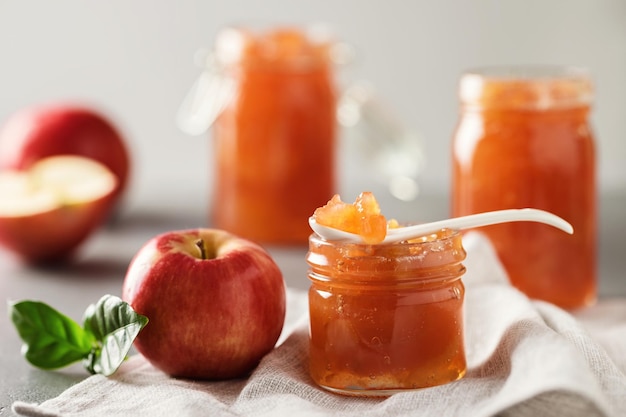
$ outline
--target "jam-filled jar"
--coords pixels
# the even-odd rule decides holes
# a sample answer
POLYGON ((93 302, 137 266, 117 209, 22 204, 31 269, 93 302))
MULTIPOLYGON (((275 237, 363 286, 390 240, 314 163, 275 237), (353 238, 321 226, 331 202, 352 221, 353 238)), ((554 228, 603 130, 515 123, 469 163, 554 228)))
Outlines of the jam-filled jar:
POLYGON ((311 284, 309 292, 310 327, 310 374, 315 383, 328 390, 347 395, 384 396, 399 392, 444 384, 460 379, 466 372, 463 323, 464 288, 461 277, 465 271, 462 262, 466 256, 459 232, 445 229, 437 233, 414 241, 389 244, 367 244, 327 241, 314 234, 310 236, 307 260, 311 284))
POLYGON ((584 69, 555 67, 499 67, 466 72, 461 78, 459 93, 462 113, 453 138, 452 215, 457 216, 499 209, 531 207, 549 211, 572 223, 574 235, 568 235, 542 224, 522 222, 489 226, 481 229, 491 240, 509 276, 511 283, 531 297, 548 301, 565 308, 575 308, 592 304, 596 298, 596 239, 597 219, 594 139, 589 119, 593 91, 590 77, 584 69))
POLYGON ((333 43, 330 38, 298 28, 282 27, 255 30, 239 27, 229 27, 219 33, 215 42, 214 65, 221 72, 221 83, 230 83, 232 90, 213 124, 214 168, 215 175, 211 208, 213 225, 249 239, 265 243, 287 244, 298 243, 305 245, 310 232, 306 220, 314 209, 327 201, 335 190, 335 171, 336 99, 331 52, 333 43))

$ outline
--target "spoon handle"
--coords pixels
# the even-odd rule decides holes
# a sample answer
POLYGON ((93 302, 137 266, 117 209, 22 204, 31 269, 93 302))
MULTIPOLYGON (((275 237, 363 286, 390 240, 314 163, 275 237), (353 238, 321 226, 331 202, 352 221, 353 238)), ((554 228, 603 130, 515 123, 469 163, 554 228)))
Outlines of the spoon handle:
POLYGON ((528 208, 522 209, 509 209, 486 212, 428 223, 395 229, 389 229, 385 242, 391 242, 414 238, 421 235, 435 232, 443 228, 462 230, 472 228, 508 222, 523 221, 533 221, 547 224, 562 230, 570 234, 573 234, 573 228, 570 223, 552 213, 543 210, 528 208))

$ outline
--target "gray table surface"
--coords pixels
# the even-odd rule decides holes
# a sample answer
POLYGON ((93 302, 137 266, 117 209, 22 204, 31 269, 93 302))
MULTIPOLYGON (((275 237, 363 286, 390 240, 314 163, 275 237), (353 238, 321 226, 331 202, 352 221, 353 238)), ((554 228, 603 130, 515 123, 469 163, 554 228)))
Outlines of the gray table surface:
MULTIPOLYGON (((186 204, 188 196, 182 195, 165 201, 155 199, 144 199, 141 204, 128 204, 121 209, 116 220, 99 231, 85 244, 72 264, 56 269, 34 269, 22 265, 6 253, 0 252, 0 297, 5 300, 34 299, 44 301, 79 322, 85 308, 106 293, 120 296, 123 279, 130 260, 143 243, 156 234, 170 230, 198 227, 207 224, 205 204, 186 204)), ((79 363, 58 371, 44 371, 31 367, 22 357, 20 351, 21 343, 6 313, 0 315, 0 417, 11 415, 11 404, 17 400, 38 403, 55 396, 88 376, 79 363)), ((626 218, 624 210, 626 203, 626 193, 614 193, 600 196, 600 224, 599 289, 601 297, 626 297, 626 255, 626 218)), ((282 270, 288 286, 303 289, 308 287, 304 258, 306 247, 267 247, 282 270)), ((447 216, 447 199, 435 196, 422 198, 415 202, 398 205, 393 215, 403 220, 416 218, 410 213, 420 213, 420 221, 437 220, 447 216)))

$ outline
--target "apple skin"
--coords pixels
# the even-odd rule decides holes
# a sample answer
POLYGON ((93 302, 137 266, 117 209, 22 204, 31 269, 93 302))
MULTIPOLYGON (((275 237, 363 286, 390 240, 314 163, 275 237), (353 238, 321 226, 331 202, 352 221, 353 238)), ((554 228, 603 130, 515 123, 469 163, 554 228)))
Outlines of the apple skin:
POLYGON ((45 212, 19 217, 0 217, 0 244, 27 264, 40 265, 62 263, 72 256, 77 248, 107 219, 115 202, 115 195, 113 189, 110 193, 90 202, 63 206, 45 212))
POLYGON ((281 271, 269 254, 257 244, 218 229, 190 229, 164 233, 149 240, 139 251, 130 263, 123 285, 122 298, 132 306, 135 311, 148 317, 149 323, 140 333, 135 341, 135 347, 154 366, 171 376, 193 379, 218 380, 245 376, 256 367, 261 359, 274 348, 283 328, 286 306, 285 286, 281 271), (200 239, 205 242, 208 256, 203 260, 195 243, 200 239))
POLYGON ((130 155, 124 138, 107 118, 94 109, 81 105, 56 103, 29 107, 19 110, 7 118, 0 129, 0 170, 11 169, 26 170, 39 160, 49 156, 69 154, 88 157, 104 164, 118 177, 118 185, 117 196, 123 194, 127 186, 130 173, 130 155))

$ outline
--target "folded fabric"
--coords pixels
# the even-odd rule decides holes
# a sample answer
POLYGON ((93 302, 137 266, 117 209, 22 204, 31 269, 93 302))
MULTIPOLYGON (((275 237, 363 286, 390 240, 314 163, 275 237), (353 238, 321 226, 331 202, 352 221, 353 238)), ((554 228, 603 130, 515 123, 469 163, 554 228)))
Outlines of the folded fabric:
POLYGON ((509 285, 505 273, 487 240, 476 232, 463 238, 467 251, 465 284, 467 289, 465 306, 468 371, 463 379, 446 385, 393 395, 387 398, 365 398, 347 397, 329 393, 315 386, 308 374, 308 321, 306 292, 289 289, 288 294, 288 312, 284 330, 278 345, 248 378, 231 381, 203 382, 174 379, 155 369, 140 355, 133 356, 113 377, 92 376, 73 386, 57 397, 38 405, 19 402, 13 403, 13 411, 24 416, 256 416, 438 416, 531 416, 626 416, 626 300, 612 300, 573 315, 547 303, 531 300, 509 285))

